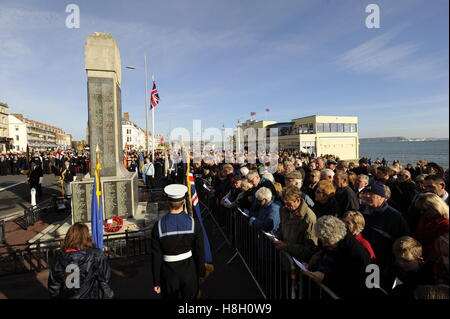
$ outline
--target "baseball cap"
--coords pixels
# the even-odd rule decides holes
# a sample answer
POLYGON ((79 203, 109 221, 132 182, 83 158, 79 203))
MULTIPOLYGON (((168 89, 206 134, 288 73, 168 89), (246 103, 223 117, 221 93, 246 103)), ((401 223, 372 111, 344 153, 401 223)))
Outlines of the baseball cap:
POLYGON ((386 196, 385 191, 384 185, 382 183, 375 181, 373 183, 364 188, 363 192, 370 192, 379 196, 384 197, 386 196))

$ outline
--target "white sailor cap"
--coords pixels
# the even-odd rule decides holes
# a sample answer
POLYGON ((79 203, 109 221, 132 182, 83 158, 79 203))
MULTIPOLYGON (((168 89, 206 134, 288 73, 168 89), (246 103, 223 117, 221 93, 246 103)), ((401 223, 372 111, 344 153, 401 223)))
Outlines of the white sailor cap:
POLYGON ((169 201, 179 201, 183 200, 185 195, 188 190, 188 189, 185 185, 179 184, 172 184, 165 187, 164 190, 167 196, 169 201))

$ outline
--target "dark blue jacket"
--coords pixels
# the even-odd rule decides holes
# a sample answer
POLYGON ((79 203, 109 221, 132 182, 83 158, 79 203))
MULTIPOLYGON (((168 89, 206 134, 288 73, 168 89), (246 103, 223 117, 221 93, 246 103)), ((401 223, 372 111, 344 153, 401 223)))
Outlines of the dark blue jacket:
POLYGON ((267 232, 274 232, 278 231, 279 226, 280 222, 280 213, 281 205, 277 202, 272 201, 262 207, 257 207, 259 208, 254 207, 250 212, 250 219, 249 224, 253 227, 260 229, 267 232))
POLYGON ((397 238, 411 234, 410 233, 409 225, 398 210, 394 209, 385 202, 383 205, 376 209, 370 210, 366 208, 363 212, 365 220, 365 228, 363 232, 363 236, 371 245, 377 257, 377 261, 381 266, 392 263, 392 245, 397 238))

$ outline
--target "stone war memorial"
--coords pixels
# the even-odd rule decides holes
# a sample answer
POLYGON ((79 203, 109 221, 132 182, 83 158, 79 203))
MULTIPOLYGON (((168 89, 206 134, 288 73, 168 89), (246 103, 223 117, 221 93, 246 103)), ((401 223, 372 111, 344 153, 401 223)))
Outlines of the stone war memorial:
POLYGON ((136 217, 138 210, 138 179, 137 172, 130 172, 123 167, 122 160, 123 153, 121 119, 121 60, 119 48, 115 40, 110 34, 96 32, 88 37, 84 47, 85 67, 87 73, 88 115, 89 144, 92 153, 89 173, 80 181, 72 182, 72 223, 79 222, 87 223, 91 221, 91 207, 93 179, 96 162, 95 151, 98 145, 102 171, 100 171, 103 203, 104 219, 114 216, 119 216, 125 219, 136 217))

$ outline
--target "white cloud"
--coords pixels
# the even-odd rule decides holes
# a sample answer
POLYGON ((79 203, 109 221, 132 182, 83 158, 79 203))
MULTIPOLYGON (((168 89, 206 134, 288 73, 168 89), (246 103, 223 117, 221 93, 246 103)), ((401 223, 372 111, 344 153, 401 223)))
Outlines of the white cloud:
POLYGON ((337 58, 338 63, 348 70, 360 73, 372 73, 386 75, 389 77, 397 79, 420 80, 427 80, 445 77, 449 73, 441 70, 440 59, 435 57, 417 57, 420 53, 420 44, 411 42, 407 43, 392 44, 393 40, 400 34, 400 29, 395 29, 369 40, 346 52, 337 58))

